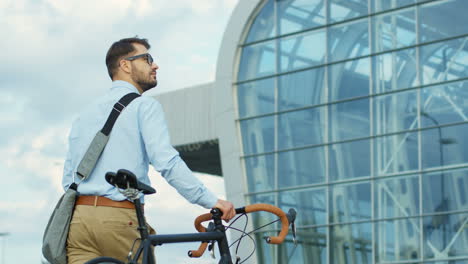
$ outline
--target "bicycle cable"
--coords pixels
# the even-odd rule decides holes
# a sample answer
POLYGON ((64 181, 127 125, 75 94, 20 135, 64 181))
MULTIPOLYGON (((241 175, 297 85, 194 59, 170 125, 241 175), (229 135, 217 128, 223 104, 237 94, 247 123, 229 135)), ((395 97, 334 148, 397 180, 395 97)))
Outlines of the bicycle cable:
MULTIPOLYGON (((249 237, 253 243, 253 249, 251 253, 241 262, 239 263, 240 259, 238 256, 237 260, 236 264, 240 264, 244 263, 246 261, 251 257, 252 257, 256 250, 256 247, 257 245, 254 238, 249 234, 239 229, 232 227, 229 228, 232 229, 235 231, 237 231, 243 234, 243 237, 249 237)), ((236 254, 237 256, 237 251, 236 254)))
POLYGON ((240 232, 242 234, 240 238, 228 246, 231 247, 237 242, 236 251, 235 250, 236 256, 236 264, 241 264, 248 260, 251 256, 252 257, 256 250, 256 243, 254 238, 249 234, 246 231, 249 219, 247 214, 243 213, 234 219, 226 228, 232 229, 232 230, 240 232), (251 253, 241 262, 238 261, 240 261, 240 257, 238 255, 238 251, 241 241, 245 236, 249 237, 253 243, 253 249, 251 253), (232 226, 233 224, 243 216, 245 216, 246 219, 245 224, 243 230, 233 227, 232 226))
POLYGON ((236 252, 236 256, 242 239, 247 236, 252 240, 254 244, 254 248, 253 250, 248 257, 246 257, 243 261, 239 263, 239 259, 238 258, 236 264, 241 264, 248 260, 255 253, 256 249, 256 244, 255 239, 249 234, 251 234, 259 230, 276 222, 280 221, 280 219, 275 220, 270 222, 247 233, 246 230, 248 223, 248 218, 247 214, 244 213, 235 218, 226 228, 227 229, 232 229, 241 233, 241 237, 237 239, 228 246, 231 247, 236 243, 237 243, 236 252), (243 216, 247 217, 246 218, 246 222, 244 226, 244 230, 232 227, 232 226, 236 221, 242 217, 243 216))
POLYGON ((287 263, 290 263, 291 260, 293 255, 294 255, 295 251, 297 248, 297 243, 294 243, 294 246, 292 250, 288 259, 287 263))
MULTIPOLYGON (((255 229, 245 234, 248 235, 263 228, 276 222, 280 221, 280 219, 276 219, 278 220, 275 220, 269 223, 255 229)), ((232 245, 232 244, 238 242, 239 239, 243 239, 241 238, 243 237, 239 238, 233 242, 232 241, 231 247, 232 245)))
POLYGON ((129 253, 127 257, 128 260, 131 261, 131 257, 133 256, 134 249, 137 241, 141 241, 141 238, 136 238, 133 242, 132 246, 129 253))
MULTIPOLYGON (((237 255, 240 244, 243 237, 245 236, 247 227, 249 219, 246 213, 244 213, 240 215, 228 226, 230 227, 239 219, 243 216, 245 216, 245 223, 243 231, 239 230, 238 231, 242 233, 242 235, 237 244, 235 254, 236 252, 236 256, 237 255)), ((232 244, 228 247, 230 247, 234 244, 232 244)), ((236 230, 235 228, 234 230, 236 230)))

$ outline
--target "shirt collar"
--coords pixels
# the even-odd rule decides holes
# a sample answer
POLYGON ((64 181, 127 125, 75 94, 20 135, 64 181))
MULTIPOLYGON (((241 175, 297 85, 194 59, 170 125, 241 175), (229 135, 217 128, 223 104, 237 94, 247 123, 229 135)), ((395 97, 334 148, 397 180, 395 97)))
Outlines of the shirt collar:
POLYGON ((122 80, 117 80, 112 82, 112 86, 111 90, 119 88, 124 88, 126 90, 140 94, 140 93, 137 88, 130 83, 122 80))

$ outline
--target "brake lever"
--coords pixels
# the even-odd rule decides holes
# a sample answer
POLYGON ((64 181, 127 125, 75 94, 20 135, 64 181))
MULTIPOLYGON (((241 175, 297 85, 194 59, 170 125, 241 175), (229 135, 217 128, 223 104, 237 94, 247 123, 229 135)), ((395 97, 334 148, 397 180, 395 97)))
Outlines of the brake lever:
POLYGON ((293 237, 293 242, 296 247, 297 245, 296 230, 296 226, 294 222, 291 224, 291 226, 293 237))
POLYGON ((212 252, 210 254, 213 259, 216 259, 215 254, 215 241, 213 240, 211 244, 208 246, 208 250, 212 252))
MULTIPOLYGON (((208 245, 208 249, 210 252, 211 257, 214 259, 216 259, 215 254, 215 240, 211 241, 211 244, 208 245)), ((208 225, 208 227, 206 229, 207 232, 210 232, 215 230, 215 226, 213 222, 210 222, 208 225)))
POLYGON ((289 222, 291 226, 293 238, 294 245, 297 246, 296 229, 295 221, 297 213, 294 208, 290 208, 287 214, 287 217, 289 222))

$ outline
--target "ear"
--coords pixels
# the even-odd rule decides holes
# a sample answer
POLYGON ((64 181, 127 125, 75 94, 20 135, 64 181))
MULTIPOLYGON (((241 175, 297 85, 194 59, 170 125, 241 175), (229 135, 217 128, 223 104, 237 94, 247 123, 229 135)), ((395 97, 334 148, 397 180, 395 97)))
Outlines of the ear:
POLYGON ((132 66, 130 62, 131 61, 125 60, 120 60, 119 63, 119 68, 124 72, 130 74, 131 72, 132 66))

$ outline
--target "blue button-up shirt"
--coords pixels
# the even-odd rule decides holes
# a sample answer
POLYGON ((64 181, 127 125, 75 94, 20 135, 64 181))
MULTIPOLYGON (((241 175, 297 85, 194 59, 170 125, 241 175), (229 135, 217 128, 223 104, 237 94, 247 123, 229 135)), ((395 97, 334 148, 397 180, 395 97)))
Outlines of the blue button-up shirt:
MULTIPOLYGON (((150 185, 150 180, 148 176, 149 163, 164 177, 166 181, 191 203, 195 203, 207 208, 213 207, 217 201, 216 196, 211 192, 195 177, 176 151, 171 145, 167 127, 162 107, 153 97, 141 96, 133 101, 122 111, 113 128, 108 142, 97 164, 89 178, 79 184, 78 190, 81 195, 94 195, 103 196, 118 201, 126 199, 115 187, 105 182, 105 173, 109 171, 115 172, 120 169, 126 169, 133 172, 141 182, 150 185)), ((75 176, 76 170, 90 143, 98 131, 102 129, 115 103, 128 93, 139 93, 137 89, 128 82, 120 81, 114 81, 112 87, 108 93, 98 99, 83 111, 79 117, 74 121, 69 137, 69 148, 64 167, 64 173, 62 183, 66 191, 73 181, 80 182, 79 178, 75 176)))

